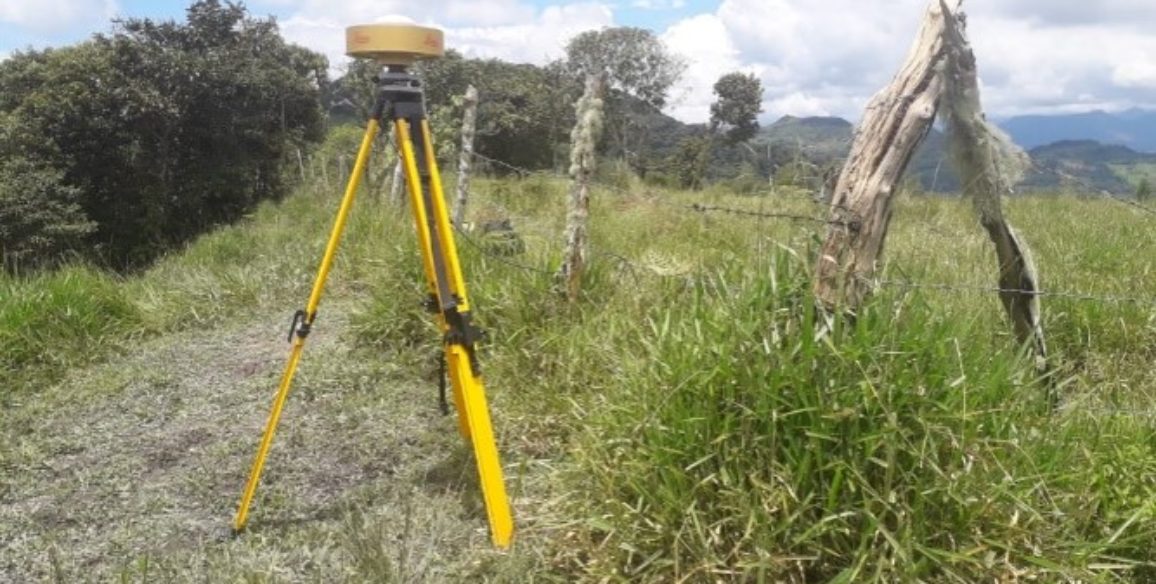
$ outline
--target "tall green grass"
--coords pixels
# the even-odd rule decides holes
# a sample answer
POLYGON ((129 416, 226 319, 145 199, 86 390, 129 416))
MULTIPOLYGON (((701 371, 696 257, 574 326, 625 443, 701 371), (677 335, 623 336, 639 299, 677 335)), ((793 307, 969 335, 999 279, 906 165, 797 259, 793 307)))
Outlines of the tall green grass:
POLYGON ((309 188, 281 203, 266 203, 244 221, 199 238, 184 249, 161 258, 147 271, 121 276, 79 264, 52 272, 20 277, 0 274, 0 370, 5 379, 0 385, 0 399, 34 391, 58 379, 72 367, 100 360, 118 351, 128 350, 142 337, 190 327, 210 329, 228 320, 277 305, 297 303, 307 294, 337 203, 337 197, 309 188))
POLYGON ((599 508, 606 524, 593 526, 588 537, 601 543, 585 566, 598 576, 643 580, 860 581, 949 580, 963 582, 1031 576, 1047 579, 1096 578, 1090 565, 1155 561, 1156 533, 1152 504, 1156 435, 1147 420, 1091 419, 1081 414, 1053 415, 1014 348, 973 350, 973 321, 946 320, 916 296, 879 296, 852 327, 836 324, 831 332, 816 318, 805 269, 793 255, 778 254, 768 275, 730 266, 700 278, 678 306, 655 309, 637 339, 649 366, 621 382, 616 398, 589 427, 582 444, 581 476, 598 480, 585 504, 599 508), (1116 489, 1108 479, 1126 466, 1135 469, 1130 489, 1116 489))
POLYGON ((91 268, 72 266, 50 273, 42 274, 23 280, 5 278, 0 281, 0 374, 6 381, 0 391, 0 400, 7 393, 27 381, 31 371, 59 371, 86 360, 91 353, 102 351, 104 340, 109 336, 122 334, 140 325, 141 314, 126 293, 122 282, 116 277, 91 268))

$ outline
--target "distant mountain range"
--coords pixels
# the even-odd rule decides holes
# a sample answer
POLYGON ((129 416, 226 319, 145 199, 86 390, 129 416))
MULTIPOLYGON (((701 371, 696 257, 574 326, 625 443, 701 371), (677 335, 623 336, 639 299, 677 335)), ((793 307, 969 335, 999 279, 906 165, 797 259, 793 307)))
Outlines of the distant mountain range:
MULTIPOLYGON (((1021 191, 1066 188, 1087 191, 1105 191, 1115 194, 1132 194, 1143 177, 1156 183, 1156 146, 1156 113, 1135 110, 1119 114, 1094 113, 1069 116, 1027 116, 1006 120, 1003 125, 1016 142, 1027 149, 1033 164, 1017 189, 1021 191), (1148 152, 1136 150, 1151 145, 1148 152), (1131 127, 1130 134, 1122 132, 1125 127, 1131 127), (1053 136, 1056 140, 1039 142, 1053 136)), ((821 117, 801 118, 786 116, 761 130, 754 142, 764 145, 776 144, 797 149, 800 155, 817 164, 829 164, 841 160, 848 153, 854 132, 853 124, 840 118, 821 117)), ((911 160, 907 173, 928 190, 939 192, 958 192, 960 183, 949 162, 945 135, 934 128, 911 160)))
POLYGON ((1156 153, 1156 111, 1134 109, 1118 113, 1094 112, 1066 115, 1034 115, 1013 117, 995 122, 1012 136, 1014 140, 1024 148, 1031 149, 1062 141, 1083 140, 1092 140, 1106 144, 1126 146, 1138 152, 1156 153))

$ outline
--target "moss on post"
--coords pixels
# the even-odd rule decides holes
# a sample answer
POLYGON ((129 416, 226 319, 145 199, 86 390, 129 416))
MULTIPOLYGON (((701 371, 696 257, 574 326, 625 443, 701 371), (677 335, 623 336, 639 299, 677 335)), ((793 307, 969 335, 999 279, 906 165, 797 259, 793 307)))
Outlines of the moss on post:
POLYGON ((456 187, 456 197, 452 216, 453 224, 459 229, 464 228, 469 189, 471 166, 474 150, 474 143, 476 124, 476 113, 478 102, 478 91, 473 85, 469 85, 464 96, 464 110, 461 131, 461 148, 459 154, 459 169, 456 187))
POLYGON ((567 297, 572 302, 576 300, 580 291, 582 277, 587 264, 588 217, 589 213, 589 184, 596 165, 595 147, 601 135, 603 123, 602 80, 599 75, 587 75, 584 94, 576 104, 577 122, 571 133, 570 177, 569 199, 564 257, 559 276, 565 283, 567 297))

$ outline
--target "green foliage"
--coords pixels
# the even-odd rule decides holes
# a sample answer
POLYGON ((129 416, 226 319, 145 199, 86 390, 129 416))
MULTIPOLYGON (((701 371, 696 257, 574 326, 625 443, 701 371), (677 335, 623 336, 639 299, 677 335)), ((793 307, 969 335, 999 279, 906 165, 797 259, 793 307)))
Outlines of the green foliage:
POLYGON ((77 192, 79 206, 96 227, 86 241, 92 257, 119 267, 141 266, 165 250, 211 228, 243 216, 262 200, 279 198, 286 193, 285 167, 293 151, 321 138, 322 122, 318 94, 326 70, 324 57, 284 42, 273 21, 250 19, 242 6, 203 0, 188 8, 186 23, 130 19, 118 23, 114 33, 66 48, 19 53, 0 64, 0 113, 6 116, 7 139, 0 148, 0 157, 36 160, 35 166, 58 174, 62 189, 77 192))
POLYGON ((604 185, 619 192, 628 192, 635 187, 638 181, 637 176, 632 169, 629 164, 619 159, 602 159, 595 165, 595 169, 593 182, 597 185, 604 185))
POLYGON ((652 31, 632 27, 617 27, 579 33, 566 47, 567 58, 563 67, 579 80, 590 74, 601 75, 607 84, 605 103, 606 128, 602 153, 628 160, 642 178, 648 173, 653 139, 651 133, 660 131, 664 116, 660 110, 665 105, 671 87, 680 79, 686 68, 684 61, 671 52, 652 31))
POLYGON ((804 160, 798 160, 780 166, 775 173, 774 178, 774 184, 778 186, 807 188, 816 186, 819 179, 820 171, 818 167, 811 163, 804 160))
POLYGON ((571 39, 566 48, 568 68, 576 74, 584 77, 589 74, 602 75, 612 89, 640 100, 660 109, 665 103, 669 90, 680 78, 686 67, 682 60, 672 53, 652 31, 633 27, 615 27, 583 32, 571 39))
POLYGON ((0 258, 5 271, 14 272, 38 268, 64 257, 66 252, 78 251, 85 236, 93 230, 93 224, 89 222, 78 204, 78 189, 64 185, 62 172, 37 166, 25 158, 12 158, 0 164, 0 258))
MULTIPOLYGON (((457 130, 461 123, 462 109, 461 99, 470 84, 479 90, 478 121, 475 149, 478 153, 521 167, 533 169, 565 167, 565 159, 560 148, 566 144, 567 133, 574 122, 573 104, 581 90, 580 83, 556 63, 542 67, 526 64, 515 64, 495 59, 470 59, 451 49, 440 59, 421 62, 413 69, 422 81, 431 124, 440 157, 449 160, 457 147, 457 130)), ((382 71, 378 64, 365 60, 350 61, 343 76, 327 87, 323 103, 334 121, 360 123, 366 118, 376 92, 375 77, 382 71)), ((493 168, 497 172, 507 172, 507 168, 493 168)))
POLYGON ((1140 182, 1136 190, 1136 197, 1138 201, 1146 202, 1153 198, 1153 188, 1151 183, 1145 176, 1140 182))
POLYGON ((748 141, 755 136, 759 128, 757 117, 762 111, 761 107, 763 90, 759 78, 753 74, 743 74, 736 71, 722 76, 714 83, 713 92, 717 97, 710 107, 710 120, 713 127, 724 132, 727 141, 732 144, 748 141))
POLYGON ((679 144, 678 149, 672 158, 670 164, 677 174, 680 187, 685 189, 698 190, 703 187, 710 159, 712 141, 709 136, 685 137, 679 144))
POLYGON ((744 195, 756 195, 766 191, 769 187, 768 181, 759 175, 751 165, 748 164, 740 166, 739 175, 732 178, 721 181, 719 186, 726 191, 737 194, 744 195))

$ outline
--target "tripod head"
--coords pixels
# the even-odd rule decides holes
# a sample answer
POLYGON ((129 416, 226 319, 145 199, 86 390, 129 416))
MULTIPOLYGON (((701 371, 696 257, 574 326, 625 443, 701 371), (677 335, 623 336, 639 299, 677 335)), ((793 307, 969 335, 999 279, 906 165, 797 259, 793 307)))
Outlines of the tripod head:
POLYGON ((409 24, 373 24, 351 26, 346 29, 346 54, 352 57, 373 59, 383 66, 392 69, 397 68, 403 70, 418 60, 441 58, 444 54, 444 36, 442 30, 409 24))

